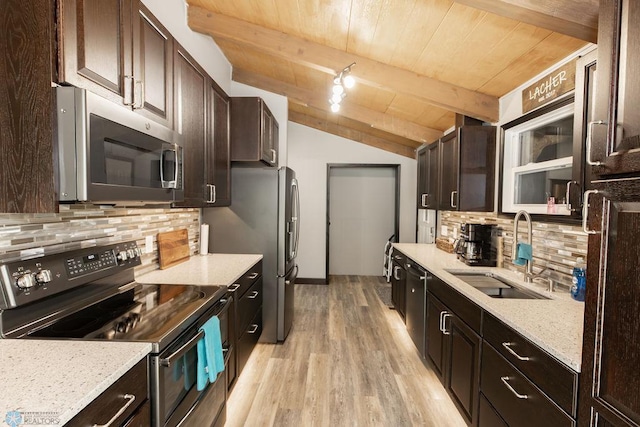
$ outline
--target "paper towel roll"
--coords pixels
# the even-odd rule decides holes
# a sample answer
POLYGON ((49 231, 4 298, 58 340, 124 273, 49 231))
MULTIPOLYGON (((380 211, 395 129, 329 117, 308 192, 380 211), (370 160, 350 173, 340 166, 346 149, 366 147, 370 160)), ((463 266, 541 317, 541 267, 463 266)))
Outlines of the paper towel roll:
POLYGON ((209 250, 209 225, 204 223, 202 223, 200 229, 200 255, 204 255, 208 254, 209 250))

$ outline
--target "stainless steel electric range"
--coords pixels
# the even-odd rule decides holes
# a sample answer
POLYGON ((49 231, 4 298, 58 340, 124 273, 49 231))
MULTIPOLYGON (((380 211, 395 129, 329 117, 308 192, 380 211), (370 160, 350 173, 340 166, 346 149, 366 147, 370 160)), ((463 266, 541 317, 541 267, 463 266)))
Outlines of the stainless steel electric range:
POLYGON ((134 241, 105 246, 95 247, 11 262, 0 265, 0 334, 3 338, 34 339, 119 340, 152 343, 152 352, 149 357, 149 369, 152 422, 153 426, 211 426, 225 423, 226 371, 220 373, 217 380, 199 392, 196 387, 197 343, 203 336, 201 326, 213 316, 219 317, 224 353, 229 354, 229 301, 225 297, 226 286, 148 285, 137 284, 134 279, 134 267, 141 264, 140 258, 141 252, 134 241))

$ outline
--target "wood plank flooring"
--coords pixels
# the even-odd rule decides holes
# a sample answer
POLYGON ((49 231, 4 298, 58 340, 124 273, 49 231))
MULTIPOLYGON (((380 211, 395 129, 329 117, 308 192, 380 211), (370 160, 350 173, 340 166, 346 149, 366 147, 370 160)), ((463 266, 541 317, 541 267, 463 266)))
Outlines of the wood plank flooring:
POLYGON ((466 425, 435 374, 421 358, 409 336, 399 315, 381 302, 374 289, 374 284, 384 279, 376 277, 346 276, 331 276, 329 285, 296 285, 294 326, 284 345, 258 344, 228 399, 226 426, 415 426, 462 427, 466 425))

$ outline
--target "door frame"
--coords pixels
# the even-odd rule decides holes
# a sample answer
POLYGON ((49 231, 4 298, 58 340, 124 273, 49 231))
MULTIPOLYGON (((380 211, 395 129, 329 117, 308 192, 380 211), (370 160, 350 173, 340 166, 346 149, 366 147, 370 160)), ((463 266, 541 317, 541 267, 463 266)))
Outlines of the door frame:
MULTIPOLYGON (((331 170, 340 168, 344 169, 349 168, 363 169, 368 168, 384 168, 393 169, 395 181, 395 194, 394 201, 395 205, 394 214, 394 234, 397 242, 399 239, 399 228, 400 194, 400 164, 362 164, 346 163, 342 164, 336 163, 327 163, 326 186, 327 191, 326 198, 326 239, 325 243, 326 247, 325 258, 325 278, 327 285, 329 282, 329 273, 330 223, 330 184, 331 170)), ((382 251, 381 258, 382 260, 382 251)))

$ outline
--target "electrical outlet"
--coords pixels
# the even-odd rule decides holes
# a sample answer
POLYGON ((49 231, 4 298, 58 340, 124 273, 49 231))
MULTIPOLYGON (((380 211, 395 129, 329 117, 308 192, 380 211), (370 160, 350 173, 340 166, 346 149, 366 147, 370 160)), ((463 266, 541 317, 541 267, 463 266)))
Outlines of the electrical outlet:
POLYGON ((145 237, 145 253, 149 254, 153 252, 153 236, 151 235, 145 237))

